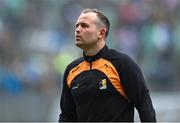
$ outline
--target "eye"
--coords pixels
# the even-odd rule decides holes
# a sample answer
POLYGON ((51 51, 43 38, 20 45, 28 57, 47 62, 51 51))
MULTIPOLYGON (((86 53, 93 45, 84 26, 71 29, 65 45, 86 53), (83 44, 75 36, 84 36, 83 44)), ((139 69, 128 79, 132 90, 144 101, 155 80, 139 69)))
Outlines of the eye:
POLYGON ((80 26, 82 28, 88 28, 90 26, 88 24, 84 23, 77 23, 75 26, 75 28, 78 28, 80 26))
POLYGON ((80 25, 78 24, 76 24, 75 27, 76 28, 80 25))
POLYGON ((83 23, 81 25, 82 28, 86 28, 89 27, 87 24, 83 23))

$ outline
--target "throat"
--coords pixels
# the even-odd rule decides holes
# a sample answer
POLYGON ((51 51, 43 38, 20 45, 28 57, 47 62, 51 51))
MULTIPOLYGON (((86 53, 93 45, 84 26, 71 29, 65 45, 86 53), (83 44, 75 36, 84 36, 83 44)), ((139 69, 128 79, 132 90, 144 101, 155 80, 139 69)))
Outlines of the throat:
POLYGON ((88 51, 84 51, 85 55, 88 56, 93 56, 97 54, 99 52, 94 50, 90 50, 88 51))
POLYGON ((104 45, 93 47, 95 48, 92 48, 84 50, 85 55, 88 56, 94 56, 103 48, 105 44, 102 44, 104 45))

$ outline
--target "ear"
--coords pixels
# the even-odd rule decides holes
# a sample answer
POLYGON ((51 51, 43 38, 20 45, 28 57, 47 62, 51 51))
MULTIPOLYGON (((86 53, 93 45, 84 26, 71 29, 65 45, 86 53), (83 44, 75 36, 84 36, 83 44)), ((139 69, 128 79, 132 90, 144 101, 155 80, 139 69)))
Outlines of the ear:
POLYGON ((107 28, 100 28, 99 30, 98 37, 101 38, 105 37, 106 29, 107 28))

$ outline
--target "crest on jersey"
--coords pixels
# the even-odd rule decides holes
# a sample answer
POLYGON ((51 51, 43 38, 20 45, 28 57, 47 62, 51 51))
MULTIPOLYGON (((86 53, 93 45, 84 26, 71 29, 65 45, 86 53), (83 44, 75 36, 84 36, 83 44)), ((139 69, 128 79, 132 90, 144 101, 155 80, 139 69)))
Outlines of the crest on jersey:
POLYGON ((106 79, 102 79, 99 83, 99 88, 100 90, 107 89, 107 84, 106 79))

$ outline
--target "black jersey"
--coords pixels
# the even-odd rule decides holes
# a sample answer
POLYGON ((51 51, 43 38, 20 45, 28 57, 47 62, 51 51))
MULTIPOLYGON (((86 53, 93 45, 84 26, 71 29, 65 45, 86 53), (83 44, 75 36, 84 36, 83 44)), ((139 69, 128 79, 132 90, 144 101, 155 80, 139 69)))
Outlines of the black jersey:
POLYGON ((105 47, 98 52, 95 56, 90 57, 85 55, 81 58, 78 59, 73 62, 66 68, 63 80, 63 88, 60 105, 61 107, 61 113, 58 121, 82 121, 86 122, 97 121, 127 121, 134 121, 134 106, 138 111, 141 121, 156 121, 155 113, 149 93, 149 91, 145 83, 144 78, 141 71, 138 66, 131 58, 124 54, 108 48, 106 45, 105 47))

